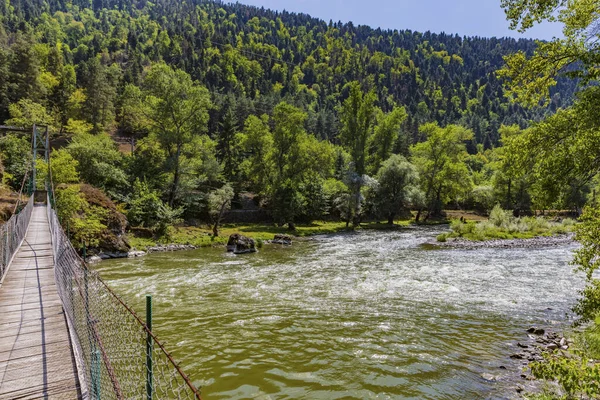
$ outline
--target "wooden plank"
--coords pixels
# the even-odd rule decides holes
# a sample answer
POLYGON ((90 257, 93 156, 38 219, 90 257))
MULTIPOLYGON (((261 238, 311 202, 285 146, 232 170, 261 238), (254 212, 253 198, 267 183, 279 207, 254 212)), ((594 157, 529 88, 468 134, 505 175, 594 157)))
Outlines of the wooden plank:
POLYGON ((57 352, 64 358, 66 347, 67 349, 70 343, 63 340, 54 341, 50 340, 46 343, 45 350, 40 346, 24 347, 10 351, 0 353, 0 362, 4 362, 14 359, 34 357, 38 355, 45 355, 48 357, 55 357, 53 353, 57 352))
POLYGON ((0 317, 0 324, 17 321, 26 321, 35 319, 46 318, 53 315, 59 315, 63 313, 62 306, 52 306, 42 309, 41 308, 30 310, 14 311, 8 312, 0 317))
POLYGON ((49 318, 45 320, 43 325, 41 321, 30 321, 29 323, 21 324, 13 323, 4 325, 0 330, 0 337, 4 337, 3 338, 15 335, 18 333, 22 333, 25 334, 35 332, 40 332, 43 330, 47 330, 51 331, 55 329, 60 329, 60 325, 64 323, 62 315, 55 318, 49 318))
POLYGON ((26 296, 28 297, 23 297, 19 303, 7 303, 9 304, 0 303, 0 315, 18 310, 24 310, 39 309, 40 303, 42 300, 45 306, 63 306, 58 296, 52 298, 46 299, 38 297, 30 296, 26 296))
POLYGON ((36 206, 33 210, 31 222, 24 242, 14 258, 0 290, 0 371, 0 400, 49 398, 50 399, 77 399, 81 397, 78 387, 78 379, 65 317, 55 283, 51 238, 47 219, 45 206, 36 206))
POLYGON ((77 386, 73 384, 72 380, 66 379, 59 379, 52 382, 44 383, 34 383, 28 378, 23 378, 20 380, 11 382, 11 385, 3 385, 0 389, 0 400, 27 399, 49 398, 52 399, 76 399, 81 397, 77 393, 77 386))

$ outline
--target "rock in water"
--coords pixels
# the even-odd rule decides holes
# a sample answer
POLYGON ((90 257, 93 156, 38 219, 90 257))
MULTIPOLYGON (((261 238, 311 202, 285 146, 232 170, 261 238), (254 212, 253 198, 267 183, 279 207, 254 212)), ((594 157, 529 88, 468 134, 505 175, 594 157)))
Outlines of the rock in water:
POLYGON ((85 260, 88 263, 96 263, 102 261, 102 258, 96 255, 89 257, 85 260))
POLYGON ((277 234, 279 235, 276 235, 271 243, 275 244, 288 245, 292 245, 292 240, 291 236, 287 235, 277 234))
POLYGON ((232 234, 229 238, 227 245, 227 251, 236 254, 252 253, 257 252, 256 245, 255 241, 252 239, 239 234, 232 234))
POLYGON ((495 381, 498 379, 493 375, 488 373, 484 373, 480 376, 482 376, 482 378, 488 381, 495 381))
POLYGON ((532 333, 536 335, 544 335, 545 332, 544 329, 540 328, 532 327, 527 330, 528 333, 532 333))

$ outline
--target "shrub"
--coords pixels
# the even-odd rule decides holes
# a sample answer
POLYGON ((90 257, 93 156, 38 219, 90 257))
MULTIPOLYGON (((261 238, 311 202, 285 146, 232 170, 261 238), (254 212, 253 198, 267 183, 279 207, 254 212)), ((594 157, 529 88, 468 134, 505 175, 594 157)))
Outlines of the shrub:
MULTIPOLYGON (((535 236, 568 233, 572 231, 576 222, 570 219, 566 219, 561 222, 552 222, 543 218, 529 217, 515 218, 510 212, 502 209, 498 204, 492 210, 488 221, 483 221, 478 223, 455 220, 451 222, 450 227, 452 232, 445 235, 442 239, 446 240, 451 237, 464 237, 470 240, 479 241, 491 239, 503 239, 530 238, 535 236)), ((437 241, 442 241, 439 235, 437 241)))
POLYGON ((496 205, 490 213, 489 218, 489 222, 493 224, 498 227, 507 227, 514 218, 509 211, 502 209, 500 205, 496 205))
POLYGON ((157 192, 150 190, 146 182, 142 182, 137 179, 134 184, 134 188, 132 196, 129 202, 129 208, 127 215, 129 220, 132 225, 146 227, 151 229, 159 236, 163 236, 167 234, 167 228, 171 225, 178 222, 181 212, 180 210, 173 210, 160 199, 157 192))

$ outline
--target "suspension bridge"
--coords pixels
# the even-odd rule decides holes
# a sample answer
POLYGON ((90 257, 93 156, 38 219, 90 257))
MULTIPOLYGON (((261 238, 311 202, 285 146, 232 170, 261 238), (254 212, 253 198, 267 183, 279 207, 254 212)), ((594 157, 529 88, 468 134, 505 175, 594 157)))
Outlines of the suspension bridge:
POLYGON ((0 131, 9 131, 32 136, 32 167, 24 179, 13 216, 0 227, 0 400, 17 399, 195 399, 200 400, 199 392, 152 331, 152 298, 146 297, 146 315, 144 320, 116 295, 94 270, 90 269, 74 248, 61 226, 57 215, 52 181, 49 133, 47 128, 34 125, 31 130, 14 127, 0 126, 0 131), (42 157, 49 169, 43 182, 39 182, 36 175, 36 160, 42 157))

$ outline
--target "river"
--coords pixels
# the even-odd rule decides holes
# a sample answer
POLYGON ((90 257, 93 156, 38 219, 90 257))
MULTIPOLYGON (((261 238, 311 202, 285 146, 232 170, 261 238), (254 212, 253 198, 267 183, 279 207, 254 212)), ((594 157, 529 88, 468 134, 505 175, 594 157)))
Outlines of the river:
POLYGON ((234 256, 220 248, 149 255, 143 258, 105 261, 95 267, 112 288, 142 314, 145 294, 154 295, 154 330, 201 390, 204 399, 348 399, 480 399, 515 398, 514 380, 521 366, 508 358, 517 351, 514 344, 525 336, 525 330, 532 325, 561 327, 567 324, 565 315, 575 301, 576 291, 584 286, 582 274, 575 274, 569 264, 574 246, 533 249, 435 250, 421 246, 442 231, 443 227, 421 227, 392 232, 362 231, 358 233, 321 236, 286 247, 267 245, 257 254, 234 256), (496 381, 484 380, 483 373, 495 375, 496 381))

